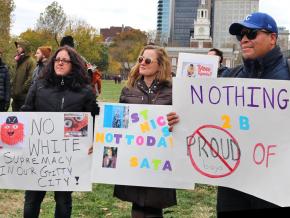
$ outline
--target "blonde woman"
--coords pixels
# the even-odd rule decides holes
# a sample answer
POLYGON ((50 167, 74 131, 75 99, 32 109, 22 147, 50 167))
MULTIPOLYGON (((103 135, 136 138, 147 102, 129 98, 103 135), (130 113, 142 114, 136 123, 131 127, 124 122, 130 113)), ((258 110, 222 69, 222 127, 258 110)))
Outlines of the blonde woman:
MULTIPOLYGON (((137 104, 145 104, 168 105, 172 104, 171 68, 168 56, 165 50, 159 46, 148 45, 143 48, 138 58, 137 62, 130 72, 128 79, 127 86, 123 88, 120 98, 120 103, 137 104)), ((131 214, 133 218, 146 217, 163 217, 162 209, 171 206, 176 205, 176 191, 173 189, 158 188, 116 185, 114 191, 114 196, 122 200, 132 202, 132 209, 131 214)))

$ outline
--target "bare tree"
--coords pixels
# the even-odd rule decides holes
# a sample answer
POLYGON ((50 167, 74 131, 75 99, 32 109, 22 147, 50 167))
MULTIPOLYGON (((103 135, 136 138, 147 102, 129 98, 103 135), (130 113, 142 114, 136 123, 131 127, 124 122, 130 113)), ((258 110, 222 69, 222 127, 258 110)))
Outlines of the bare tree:
POLYGON ((55 1, 53 2, 47 6, 44 12, 40 14, 40 16, 37 22, 36 28, 39 30, 43 30, 51 34, 54 38, 57 44, 59 44, 58 41, 58 34, 64 32, 66 24, 67 24, 67 17, 63 10, 62 6, 60 5, 55 1))

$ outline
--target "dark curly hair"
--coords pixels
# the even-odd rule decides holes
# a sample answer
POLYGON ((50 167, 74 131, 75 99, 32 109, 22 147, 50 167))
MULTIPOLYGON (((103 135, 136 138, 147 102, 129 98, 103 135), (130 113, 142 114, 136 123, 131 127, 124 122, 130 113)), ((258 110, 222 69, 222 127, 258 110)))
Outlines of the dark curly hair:
POLYGON ((214 54, 220 57, 220 61, 218 62, 222 63, 223 61, 223 52, 220 50, 216 48, 213 48, 211 49, 207 52, 211 52, 212 51, 216 53, 214 54))
POLYGON ((59 48, 58 49, 49 60, 43 72, 43 74, 42 78, 46 81, 48 85, 55 86, 58 84, 61 79, 66 79, 70 83, 65 85, 69 86, 71 89, 75 90, 85 86, 90 83, 89 82, 85 63, 81 57, 76 51, 75 49, 68 46, 64 46, 59 48), (58 53, 63 50, 64 50, 68 52, 72 66, 71 72, 68 75, 64 76, 60 76, 56 75, 54 68, 54 65, 55 59, 58 53))

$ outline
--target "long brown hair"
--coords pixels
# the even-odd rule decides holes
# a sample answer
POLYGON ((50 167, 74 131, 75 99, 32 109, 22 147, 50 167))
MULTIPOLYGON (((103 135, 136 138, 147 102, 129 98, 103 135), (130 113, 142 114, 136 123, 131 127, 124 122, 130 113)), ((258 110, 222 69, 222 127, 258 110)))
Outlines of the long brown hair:
MULTIPOLYGON (((152 45, 146 45, 141 51, 139 55, 140 56, 142 56, 145 50, 153 50, 156 52, 157 56, 158 65, 160 66, 160 71, 157 72, 157 74, 156 79, 161 82, 166 81, 171 81, 171 64, 170 64, 168 55, 164 48, 158 46, 152 45)), ((139 80, 142 76, 139 72, 139 67, 140 65, 138 61, 137 61, 133 68, 131 70, 128 77, 127 86, 129 88, 134 86, 137 80, 139 80)))
POLYGON ((68 46, 64 46, 59 48, 58 49, 52 56, 49 60, 46 66, 43 71, 43 75, 41 78, 45 79, 49 85, 56 85, 59 76, 57 76, 54 69, 54 65, 55 59, 58 53, 63 50, 67 51, 70 58, 70 59, 72 66, 71 72, 66 76, 64 77, 69 77, 72 79, 71 84, 69 84, 70 87, 74 89, 78 89, 78 88, 86 86, 89 82, 88 81, 87 71, 86 70, 85 63, 82 59, 80 55, 76 52, 76 50, 68 46))

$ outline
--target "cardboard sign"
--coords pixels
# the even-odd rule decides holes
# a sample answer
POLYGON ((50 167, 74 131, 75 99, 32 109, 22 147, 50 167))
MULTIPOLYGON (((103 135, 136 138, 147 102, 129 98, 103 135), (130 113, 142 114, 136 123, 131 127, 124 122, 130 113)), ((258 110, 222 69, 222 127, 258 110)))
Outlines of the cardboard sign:
POLYGON ((91 157, 87 155, 89 147, 92 145, 92 119, 90 113, 69 113, 19 112, 1 113, 0 120, 1 131, 0 132, 0 188, 10 189, 33 190, 60 191, 88 191, 92 190, 90 178, 91 157))
POLYGON ((173 144, 172 136, 168 129, 166 114, 172 110, 171 106, 159 105, 143 105, 106 103, 101 105, 100 116, 95 120, 94 143, 94 154, 92 172, 93 181, 97 183, 103 183, 139 186, 173 188, 186 188, 191 189, 195 186, 192 181, 186 180, 181 176, 183 172, 182 165, 179 164, 184 158, 184 151, 186 151, 186 146, 181 147, 177 144, 173 144))
POLYGON ((173 111, 176 111, 180 118, 180 122, 174 128, 173 136, 175 145, 187 146, 186 159, 183 167, 188 173, 183 175, 183 180, 191 180, 195 182, 230 187, 250 194, 282 206, 290 206, 290 191, 289 187, 290 175, 289 167, 290 163, 290 130, 289 126, 290 120, 290 110, 289 106, 290 92, 290 81, 218 78, 214 79, 205 79, 191 80, 187 78, 175 78, 173 88, 173 111))
POLYGON ((218 65, 219 61, 219 57, 214 55, 190 54, 192 53, 179 53, 178 59, 178 63, 177 68, 176 77, 183 77, 196 78, 205 77, 209 78, 210 77, 214 78, 217 77, 218 65))

